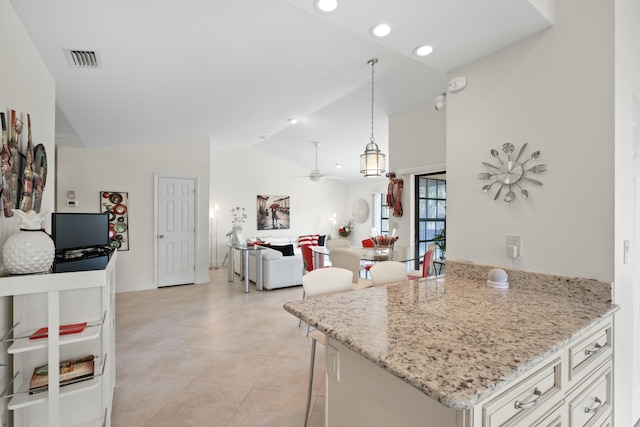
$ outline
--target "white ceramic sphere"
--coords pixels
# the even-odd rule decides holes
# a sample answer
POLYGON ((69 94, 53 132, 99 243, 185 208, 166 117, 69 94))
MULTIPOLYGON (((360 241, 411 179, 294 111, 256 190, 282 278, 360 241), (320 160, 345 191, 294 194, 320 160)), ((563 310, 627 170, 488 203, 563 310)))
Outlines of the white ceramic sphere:
POLYGON ((22 230, 11 235, 6 241, 3 248, 3 258, 5 266, 10 274, 26 274, 48 272, 52 266, 55 254, 55 246, 50 236, 42 230, 22 230))
POLYGON ((508 276, 506 272, 504 270, 500 269, 492 269, 488 274, 488 279, 490 282, 497 283, 506 283, 508 280, 508 276))

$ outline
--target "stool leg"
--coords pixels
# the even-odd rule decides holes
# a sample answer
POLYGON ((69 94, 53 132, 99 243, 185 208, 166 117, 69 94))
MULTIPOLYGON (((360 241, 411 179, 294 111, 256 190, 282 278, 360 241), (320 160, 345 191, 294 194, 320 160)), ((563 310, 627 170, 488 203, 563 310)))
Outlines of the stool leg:
MULTIPOLYGON (((303 288, 303 299, 306 299, 306 294, 303 288)), ((298 327, 300 327, 302 322, 301 318, 300 320, 299 318, 299 323, 298 327)))
POLYGON ((312 339, 311 355, 310 366, 310 372, 309 377, 308 388, 306 408, 304 426, 307 426, 310 409, 311 397, 312 392, 314 364, 315 358, 316 340, 312 339))

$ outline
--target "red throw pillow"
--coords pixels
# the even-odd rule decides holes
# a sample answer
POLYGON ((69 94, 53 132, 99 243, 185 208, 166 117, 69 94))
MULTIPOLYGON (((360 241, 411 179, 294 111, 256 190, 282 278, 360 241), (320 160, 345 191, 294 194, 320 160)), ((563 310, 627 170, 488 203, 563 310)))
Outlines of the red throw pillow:
POLYGON ((318 246, 319 234, 313 234, 311 235, 305 235, 299 236, 298 248, 299 247, 303 246, 306 245, 318 246))

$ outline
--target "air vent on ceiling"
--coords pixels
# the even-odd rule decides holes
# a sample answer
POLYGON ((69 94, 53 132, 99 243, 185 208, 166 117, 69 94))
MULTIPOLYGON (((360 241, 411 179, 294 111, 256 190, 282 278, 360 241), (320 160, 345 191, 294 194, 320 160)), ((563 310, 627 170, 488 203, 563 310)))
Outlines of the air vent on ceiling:
POLYGON ((68 49, 64 49, 65 55, 69 64, 70 68, 97 68, 101 67, 99 59, 99 55, 97 51, 75 50, 68 49))

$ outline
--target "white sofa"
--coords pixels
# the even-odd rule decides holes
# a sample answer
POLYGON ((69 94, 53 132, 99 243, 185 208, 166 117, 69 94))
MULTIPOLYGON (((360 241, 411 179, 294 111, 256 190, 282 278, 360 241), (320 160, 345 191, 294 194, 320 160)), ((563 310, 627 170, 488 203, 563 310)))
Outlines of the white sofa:
MULTIPOLYGON (((293 245, 294 252, 294 256, 284 256, 282 252, 268 247, 260 251, 253 251, 249 252, 249 280, 256 283, 256 254, 258 253, 263 257, 262 261, 263 273, 263 289, 269 290, 286 287, 301 285, 303 272, 303 262, 301 250, 298 246, 298 236, 294 237, 278 237, 262 238, 267 241, 272 245, 282 246, 290 244, 293 245)), ((234 269, 236 273, 241 275, 243 265, 243 261, 239 251, 234 251, 234 269)))

